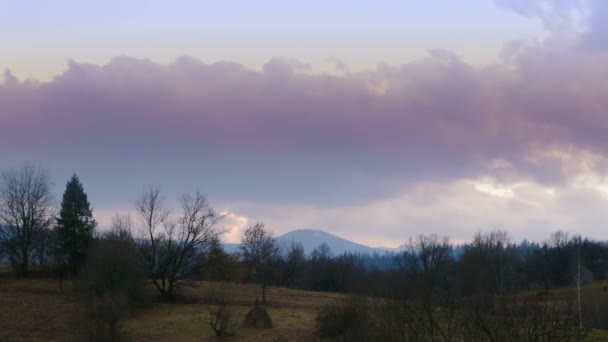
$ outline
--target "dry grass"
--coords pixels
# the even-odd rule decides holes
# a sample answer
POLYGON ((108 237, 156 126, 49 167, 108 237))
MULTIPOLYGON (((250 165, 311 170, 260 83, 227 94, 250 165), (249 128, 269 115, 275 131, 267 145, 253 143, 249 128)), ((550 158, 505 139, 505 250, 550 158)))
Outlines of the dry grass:
POLYGON ((0 324, 0 340, 13 341, 64 341, 75 340, 78 336, 75 331, 78 326, 76 320, 82 314, 82 309, 75 297, 68 294, 62 295, 58 294, 56 281, 45 279, 16 279, 3 275, 0 279, 0 324))
MULTIPOLYGON (((261 291, 259 287, 253 284, 220 283, 210 282, 200 282, 191 287, 184 287, 180 290, 179 294, 199 302, 211 302, 213 298, 223 294, 228 296, 231 303, 237 305, 252 306, 256 298, 261 299, 261 291)), ((336 299, 344 298, 343 294, 317 292, 298 290, 279 287, 267 287, 267 295, 268 307, 292 308, 317 310, 322 306, 336 299)))
MULTIPOLYGON (((172 304, 162 303, 130 320, 124 322, 123 328, 127 334, 136 340, 177 341, 190 341, 211 340, 215 339, 214 334, 208 324, 209 318, 208 307, 204 304, 172 304)), ((313 339, 314 323, 317 310, 280 308, 269 308, 268 312, 273 319, 274 329, 262 329, 258 330, 245 328, 240 326, 249 307, 235 306, 232 311, 237 326, 235 338, 230 339, 236 341, 309 341, 313 339)))
MULTIPOLYGON (((258 287, 253 285, 206 283, 200 283, 195 287, 184 288, 179 294, 186 299, 172 303, 157 302, 120 323, 119 329, 136 341, 195 341, 215 339, 214 334, 208 324, 209 318, 209 305, 220 295, 227 296, 233 307, 233 317, 236 324, 236 336, 230 340, 237 341, 307 341, 314 340, 314 322, 318 309, 323 305, 342 296, 337 294, 319 293, 271 287, 268 291, 268 311, 273 320, 275 328, 268 330, 247 329, 241 326, 245 315, 252 306, 258 293, 258 287)), ((65 294, 59 294, 56 279, 18 279, 4 273, 0 279, 0 341, 76 341, 81 336, 78 330, 84 311, 76 297, 68 292, 72 285, 69 281, 64 284, 65 294)), ((149 288, 149 299, 156 302, 155 289, 149 288)))
MULTIPOLYGON (((320 307, 326 304, 344 297, 344 295, 303 291, 271 287, 268 292, 268 311, 273 320, 275 328, 267 330, 258 330, 241 327, 245 314, 252 307, 256 297, 260 296, 258 286, 248 285, 204 282, 195 287, 183 289, 180 294, 184 300, 171 303, 158 302, 120 323, 120 330, 135 341, 195 341, 216 340, 214 334, 208 323, 210 316, 207 308, 222 296, 231 302, 233 315, 236 326, 236 334, 232 341, 308 341, 315 340, 314 331, 315 318, 320 307)), ((58 293, 56 279, 15 279, 4 273, 0 279, 0 341, 70 341, 79 340, 78 323, 84 312, 76 298, 69 293, 62 295, 58 293)), ((608 331, 593 331, 589 336, 588 341, 608 341, 608 331)), ((571 289, 562 289, 551 294, 555 299, 571 295, 571 289)), ((603 284, 595 284, 584 287, 587 292, 603 291, 603 284)), ((149 288, 149 299, 157 298, 153 289, 149 288)), ((67 283, 63 287, 69 290, 71 284, 67 283)))
POLYGON ((267 330, 259 330, 242 327, 242 323, 246 314, 254 304, 255 298, 259 296, 259 287, 252 285, 202 282, 195 287, 182 289, 179 294, 187 299, 188 303, 160 303, 151 308, 124 322, 123 326, 128 335, 137 340, 186 341, 215 340, 214 334, 208 323, 210 318, 208 308, 219 298, 227 298, 233 307, 232 312, 234 321, 236 325, 236 333, 232 341, 310 341, 315 339, 313 332, 317 312, 323 305, 343 297, 344 295, 313 292, 271 287, 267 293, 267 310, 273 320, 274 328, 267 330))

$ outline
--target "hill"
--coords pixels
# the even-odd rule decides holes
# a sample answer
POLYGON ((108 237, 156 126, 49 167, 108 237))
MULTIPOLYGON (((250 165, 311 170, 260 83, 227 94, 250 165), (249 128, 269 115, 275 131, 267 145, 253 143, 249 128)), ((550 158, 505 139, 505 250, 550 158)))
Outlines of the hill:
POLYGON ((346 252, 355 253, 384 253, 389 249, 376 248, 357 243, 337 236, 321 230, 307 229, 300 229, 291 231, 277 237, 277 241, 284 245, 288 245, 293 241, 297 241, 301 242, 306 253, 309 254, 317 247, 323 243, 326 243, 330 248, 332 255, 339 255, 346 252))
MULTIPOLYGON (((276 239, 280 244, 285 246, 289 245, 292 241, 301 242, 307 255, 308 255, 317 247, 325 242, 329 247, 332 255, 339 255, 346 252, 355 253, 365 253, 369 254, 378 253, 383 254, 392 249, 386 248, 376 248, 357 243, 337 236, 321 230, 309 229, 297 229, 276 237, 276 239)), ((230 243, 223 244, 225 250, 229 253, 238 252, 238 244, 230 243)))

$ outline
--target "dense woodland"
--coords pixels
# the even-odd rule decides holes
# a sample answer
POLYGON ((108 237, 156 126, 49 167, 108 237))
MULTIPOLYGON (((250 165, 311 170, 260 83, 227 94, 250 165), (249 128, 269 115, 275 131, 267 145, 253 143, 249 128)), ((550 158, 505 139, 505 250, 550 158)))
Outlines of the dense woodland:
MULTIPOLYGON (((434 234, 411 237, 398 251, 381 254, 335 254, 323 243, 307 256, 301 243, 279 244, 261 222, 246 229, 237 253, 226 253, 222 247, 222 216, 215 211, 201 192, 186 194, 178 198, 179 208, 171 208, 159 187, 149 186, 138 197, 134 209, 136 217, 116 216, 110 227, 98 227, 83 185, 75 174, 68 182, 60 204, 55 202, 50 175, 45 169, 29 165, 3 172, 0 182, 0 256, 17 277, 27 277, 34 273, 43 273, 57 279, 59 291, 68 283, 89 304, 91 320, 98 323, 91 336, 113 338, 120 318, 145 301, 144 288, 152 287, 163 300, 177 300, 181 287, 194 286, 200 281, 254 283, 259 285, 259 302, 267 305, 267 291, 275 286, 317 291, 351 293, 353 299, 323 308, 317 319, 318 336, 332 340, 456 341, 465 339, 499 341, 571 341, 583 338, 590 328, 608 329, 608 315, 596 304, 607 299, 576 296, 553 301, 546 300, 547 289, 579 286, 604 279, 608 276, 608 244, 557 230, 543 242, 513 241, 506 230, 479 231, 467 244, 453 245, 447 237, 434 234)), ((229 311, 219 311, 211 318, 218 336, 225 334, 223 322, 230 318, 229 311)))

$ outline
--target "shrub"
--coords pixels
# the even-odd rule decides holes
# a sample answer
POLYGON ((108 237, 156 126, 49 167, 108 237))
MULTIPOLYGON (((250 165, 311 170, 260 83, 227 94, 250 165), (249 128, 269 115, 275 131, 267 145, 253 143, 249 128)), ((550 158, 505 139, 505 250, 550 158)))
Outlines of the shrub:
POLYGON ((87 321, 84 326, 87 340, 98 341, 121 340, 117 333, 116 327, 125 309, 128 305, 127 300, 124 295, 119 295, 105 294, 91 296, 88 300, 87 306, 88 312, 87 321))
POLYGON ((232 307, 228 293, 224 290, 216 287, 211 287, 207 292, 205 296, 204 301, 209 304, 209 315, 210 313, 209 325, 217 337, 229 337, 234 335, 235 329, 232 313, 232 307))
POLYGON ((91 246, 85 268, 82 273, 82 279, 80 283, 81 291, 87 303, 88 313, 87 335, 90 340, 112 340, 116 338, 116 328, 120 319, 130 312, 142 300, 145 283, 144 272, 132 237, 128 230, 122 229, 115 229, 97 238, 91 246))
POLYGON ((213 305, 209 307, 210 319, 209 324, 212 329, 217 337, 228 337, 234 335, 234 326, 232 320, 232 315, 231 306, 226 303, 219 305, 213 305))
POLYGON ((467 320, 470 335, 476 337, 473 339, 484 339, 507 342, 511 341, 566 342, 581 341, 585 338, 587 331, 578 327, 578 321, 571 302, 548 301, 541 298, 519 297, 499 297, 497 298, 487 298, 476 302, 469 309, 467 320))
POLYGON ((608 329, 608 293, 596 291, 596 292, 584 293, 581 301, 582 313, 583 325, 588 328, 605 330, 608 329))
POLYGON ((353 297, 340 302, 331 303, 322 307, 316 318, 316 332, 318 336, 324 339, 329 339, 333 341, 367 341, 372 339, 371 316, 369 313, 369 308, 365 300, 353 297))

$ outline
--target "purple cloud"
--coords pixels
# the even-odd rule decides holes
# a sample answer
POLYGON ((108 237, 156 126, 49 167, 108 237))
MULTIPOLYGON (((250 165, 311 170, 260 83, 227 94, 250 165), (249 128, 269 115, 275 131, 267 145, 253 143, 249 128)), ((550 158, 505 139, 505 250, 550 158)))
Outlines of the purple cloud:
POLYGON ((286 187, 312 202, 328 199, 356 201, 399 192, 413 182, 491 175, 498 178, 527 177, 543 183, 561 183, 579 171, 577 162, 546 151, 588 152, 598 156, 591 167, 603 171, 608 148, 606 108, 608 87, 604 82, 608 66, 600 57, 582 52, 555 49, 550 42, 518 48, 505 63, 482 69, 466 64, 450 51, 433 50, 427 59, 399 66, 382 65, 374 70, 327 75, 310 74, 306 65, 295 61, 271 60, 260 70, 252 70, 231 62, 208 64, 185 56, 168 65, 121 56, 102 66, 69 61, 67 71, 48 82, 19 81, 9 75, 0 87, 0 151, 7 156, 26 156, 31 159, 58 158, 75 161, 87 157, 107 173, 120 164, 131 170, 157 170, 160 179, 188 167, 190 174, 217 180, 209 187, 232 187, 231 196, 262 195, 273 201, 285 201, 280 189, 286 187), (511 168, 498 172, 493 165, 498 160, 506 161, 511 168))

